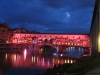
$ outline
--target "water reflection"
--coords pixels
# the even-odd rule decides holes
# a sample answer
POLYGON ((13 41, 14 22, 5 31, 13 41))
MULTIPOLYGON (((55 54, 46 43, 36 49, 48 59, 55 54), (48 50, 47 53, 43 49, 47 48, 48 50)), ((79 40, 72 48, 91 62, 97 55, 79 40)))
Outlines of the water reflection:
POLYGON ((2 69, 5 65, 8 69, 9 67, 16 68, 27 68, 42 69, 53 68, 55 64, 57 65, 61 64, 70 63, 74 63, 76 60, 77 59, 84 53, 84 49, 80 47, 77 48, 73 47, 69 47, 67 48, 66 48, 65 52, 60 53, 55 51, 51 51, 50 54, 51 55, 47 55, 49 54, 49 49, 48 51, 44 51, 45 50, 41 49, 39 51, 40 54, 30 54, 30 51, 26 50, 26 49, 21 53, 2 53, 1 52, 0 57, 2 57, 0 65, 1 63, 2 65, 2 67, 0 67, 2 69), (43 51, 45 52, 43 54, 43 51))
POLYGON ((31 54, 27 53, 27 49, 26 51, 25 49, 23 54, 16 54, 18 53, 13 54, 9 53, 5 53, 5 60, 6 60, 10 59, 12 66, 13 67, 17 68, 21 67, 25 67, 40 68, 44 68, 44 69, 48 68, 52 68, 54 64, 55 64, 59 65, 58 64, 71 63, 75 62, 75 61, 77 58, 78 57, 81 55, 82 55, 83 51, 83 48, 77 48, 75 49, 74 47, 70 47, 66 49, 66 54, 58 53, 59 54, 55 53, 58 55, 51 56, 47 56, 43 55, 45 56, 41 55, 29 55, 31 54))
POLYGON ((53 64, 57 64, 58 66, 58 64, 71 63, 75 62, 76 59, 74 58, 63 58, 49 57, 43 57, 42 55, 42 57, 38 55, 39 56, 29 56, 28 54, 26 60, 25 57, 20 54, 8 54, 11 55, 7 58, 10 59, 11 63, 12 63, 12 67, 17 68, 23 68, 21 67, 28 68, 43 68, 44 69, 51 68, 55 65, 53 64))

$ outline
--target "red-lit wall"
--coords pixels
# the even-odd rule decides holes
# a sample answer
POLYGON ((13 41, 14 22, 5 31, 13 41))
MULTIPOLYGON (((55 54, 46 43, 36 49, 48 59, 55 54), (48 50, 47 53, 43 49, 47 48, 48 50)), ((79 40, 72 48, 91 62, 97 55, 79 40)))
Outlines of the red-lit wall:
POLYGON ((29 34, 15 33, 13 36, 12 44, 13 43, 18 43, 16 44, 23 43, 28 43, 33 41, 37 44, 38 43, 40 42, 38 42, 40 38, 41 39, 43 40, 46 39, 49 41, 51 39, 53 39, 53 44, 63 45, 61 44, 65 45, 69 45, 73 46, 71 45, 79 46, 77 45, 85 47, 90 47, 90 39, 89 35, 84 35, 78 34, 80 35, 76 34, 29 34), (35 39, 33 40, 32 41, 32 37, 35 37, 35 39))

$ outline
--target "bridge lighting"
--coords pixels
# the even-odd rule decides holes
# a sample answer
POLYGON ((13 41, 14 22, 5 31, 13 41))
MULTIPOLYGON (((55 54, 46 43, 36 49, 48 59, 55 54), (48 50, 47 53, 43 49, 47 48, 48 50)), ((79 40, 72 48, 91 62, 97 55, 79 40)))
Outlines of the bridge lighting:
POLYGON ((79 45, 78 43, 77 45, 79 45))
POLYGON ((66 42, 66 44, 67 44, 67 43, 66 42))

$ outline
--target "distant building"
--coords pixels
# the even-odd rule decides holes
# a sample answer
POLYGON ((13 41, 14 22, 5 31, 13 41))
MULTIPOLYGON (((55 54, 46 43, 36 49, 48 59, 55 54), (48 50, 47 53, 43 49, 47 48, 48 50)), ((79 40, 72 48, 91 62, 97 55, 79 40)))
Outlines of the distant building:
POLYGON ((8 24, 4 24, 0 23, 0 43, 6 43, 8 40, 8 36, 9 38, 8 33, 9 25, 8 24))
POLYGON ((92 19, 90 31, 91 43, 92 41, 91 46, 94 54, 95 53, 100 52, 100 0, 96 0, 94 8, 93 16, 92 19))

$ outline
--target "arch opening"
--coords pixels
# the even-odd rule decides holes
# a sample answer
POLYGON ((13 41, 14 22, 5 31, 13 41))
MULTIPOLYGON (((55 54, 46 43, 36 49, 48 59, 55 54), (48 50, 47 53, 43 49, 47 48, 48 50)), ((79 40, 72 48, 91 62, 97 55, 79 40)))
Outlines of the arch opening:
POLYGON ((46 45, 44 45, 40 47, 39 50, 39 54, 44 55, 52 56, 53 54, 57 52, 57 49, 52 46, 46 45))

